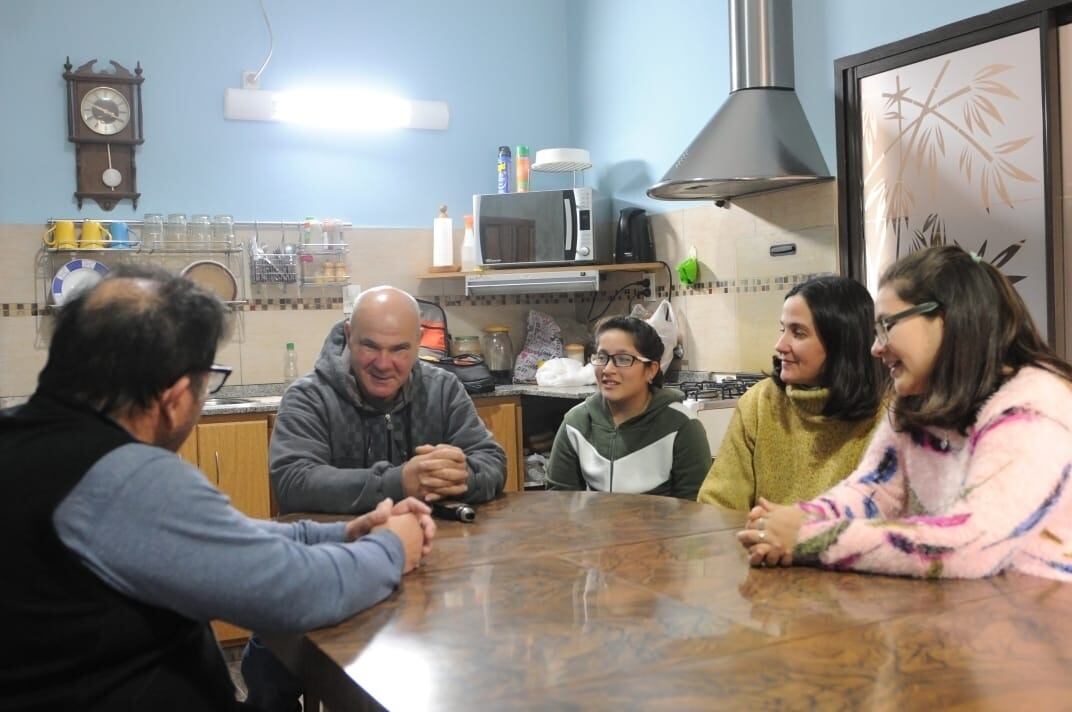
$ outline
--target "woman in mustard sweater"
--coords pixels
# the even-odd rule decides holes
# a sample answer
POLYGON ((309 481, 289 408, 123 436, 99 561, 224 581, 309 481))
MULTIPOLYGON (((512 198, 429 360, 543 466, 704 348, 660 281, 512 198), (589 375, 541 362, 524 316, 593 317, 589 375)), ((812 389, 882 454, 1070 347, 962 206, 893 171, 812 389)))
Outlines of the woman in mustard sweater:
POLYGON ((881 402, 884 376, 869 351, 875 304, 864 286, 852 279, 829 275, 815 278, 795 286, 784 299, 773 373, 742 395, 716 458, 697 496, 698 501, 743 511, 751 509, 761 497, 780 505, 813 498, 841 480, 857 466, 875 429, 886 411, 881 402))

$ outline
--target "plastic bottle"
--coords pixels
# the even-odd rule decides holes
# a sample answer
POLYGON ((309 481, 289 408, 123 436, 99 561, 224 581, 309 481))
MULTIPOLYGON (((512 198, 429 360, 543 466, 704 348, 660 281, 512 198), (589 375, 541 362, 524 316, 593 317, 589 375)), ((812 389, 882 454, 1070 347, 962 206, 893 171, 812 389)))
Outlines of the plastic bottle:
POLYGON ((307 216, 304 220, 301 227, 301 245, 318 245, 323 242, 323 231, 321 226, 315 217, 307 216))
POLYGON ((497 167, 498 173, 497 192, 501 194, 510 193, 511 167, 511 152, 509 146, 500 146, 499 150, 497 167))
POLYGON ((518 145, 516 151, 516 174, 515 191, 520 193, 529 191, 530 170, 531 166, 528 147, 523 145, 518 145))
POLYGON ((297 359, 294 342, 287 342, 286 347, 283 376, 284 385, 288 385, 298 378, 297 359))
POLYGON ((474 223, 474 219, 472 215, 464 215, 465 229, 463 241, 461 247, 461 268, 463 272, 473 272, 476 268, 476 244, 474 231, 473 227, 474 223))

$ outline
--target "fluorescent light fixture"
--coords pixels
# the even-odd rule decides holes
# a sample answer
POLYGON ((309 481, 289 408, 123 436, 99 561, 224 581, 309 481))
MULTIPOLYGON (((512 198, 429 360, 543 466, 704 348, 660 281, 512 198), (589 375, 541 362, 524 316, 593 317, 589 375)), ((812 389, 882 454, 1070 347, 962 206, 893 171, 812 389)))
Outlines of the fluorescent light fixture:
POLYGON ((402 128, 445 130, 449 124, 449 107, 445 102, 408 100, 389 95, 359 90, 341 90, 319 89, 284 91, 269 91, 249 88, 237 89, 228 88, 225 92, 224 117, 231 120, 280 121, 320 128, 354 130, 376 130, 402 128))
POLYGON ((590 292, 598 291, 600 279, 599 270, 527 273, 510 272, 496 275, 493 271, 478 275, 465 275, 465 296, 522 294, 541 293, 590 292))

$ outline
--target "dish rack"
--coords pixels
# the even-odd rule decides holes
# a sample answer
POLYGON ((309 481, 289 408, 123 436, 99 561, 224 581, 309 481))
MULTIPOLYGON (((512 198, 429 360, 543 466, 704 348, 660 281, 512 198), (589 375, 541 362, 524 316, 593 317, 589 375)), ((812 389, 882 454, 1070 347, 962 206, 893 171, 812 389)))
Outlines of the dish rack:
POLYGON ((250 254, 251 272, 251 283, 267 283, 292 284, 298 281, 298 254, 275 254, 268 253, 264 254, 250 254))

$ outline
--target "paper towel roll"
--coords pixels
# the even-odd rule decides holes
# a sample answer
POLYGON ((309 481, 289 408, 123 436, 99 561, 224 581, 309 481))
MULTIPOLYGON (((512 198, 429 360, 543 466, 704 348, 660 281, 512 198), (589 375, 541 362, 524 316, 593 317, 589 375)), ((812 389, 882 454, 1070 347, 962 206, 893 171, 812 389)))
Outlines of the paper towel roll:
POLYGON ((440 217, 434 218, 433 237, 434 241, 433 248, 433 267, 443 267, 453 265, 453 246, 452 242, 453 224, 452 219, 446 216, 446 206, 440 206, 440 217))

